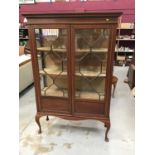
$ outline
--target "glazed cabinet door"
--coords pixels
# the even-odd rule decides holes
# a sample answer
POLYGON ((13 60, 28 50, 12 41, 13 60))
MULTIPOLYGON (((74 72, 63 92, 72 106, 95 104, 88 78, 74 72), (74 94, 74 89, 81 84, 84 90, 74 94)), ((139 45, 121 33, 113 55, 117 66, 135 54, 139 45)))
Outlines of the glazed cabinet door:
POLYGON ((68 26, 62 26, 56 25, 58 26, 38 26, 34 29, 35 41, 35 56, 37 60, 38 70, 37 74, 38 80, 38 93, 40 97, 40 106, 42 111, 64 112, 69 113, 71 112, 70 91, 70 87, 71 87, 69 83, 70 79, 69 80, 70 75, 69 70, 69 55, 70 51, 69 44, 69 36, 70 31, 68 26))
POLYGON ((80 113, 87 114, 95 114, 104 115, 105 102, 106 98, 107 82, 107 76, 108 70, 107 72, 108 59, 110 36, 110 29, 106 26, 100 25, 96 26, 90 25, 75 25, 73 26, 72 27, 72 43, 73 65, 72 63, 73 69, 73 91, 74 89, 73 98, 73 111, 75 115, 82 114, 80 113))

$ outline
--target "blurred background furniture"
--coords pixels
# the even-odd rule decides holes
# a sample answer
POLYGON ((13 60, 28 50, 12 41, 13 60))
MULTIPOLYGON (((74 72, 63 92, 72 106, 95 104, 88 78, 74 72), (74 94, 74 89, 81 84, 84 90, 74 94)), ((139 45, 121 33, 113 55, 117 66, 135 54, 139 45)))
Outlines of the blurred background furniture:
POLYGON ((135 87, 135 66, 133 62, 132 64, 130 64, 127 74, 127 79, 124 80, 124 82, 128 84, 131 90, 132 89, 135 87))
POLYGON ((135 86, 135 65, 134 64, 130 64, 127 75, 127 82, 130 88, 133 89, 135 86))
POLYGON ((33 83, 32 65, 31 56, 30 54, 24 54, 25 46, 19 46, 19 93, 23 91, 26 88, 33 83))
POLYGON ((117 84, 118 78, 117 77, 113 75, 112 78, 112 82, 113 88, 112 97, 114 97, 115 89, 117 84))

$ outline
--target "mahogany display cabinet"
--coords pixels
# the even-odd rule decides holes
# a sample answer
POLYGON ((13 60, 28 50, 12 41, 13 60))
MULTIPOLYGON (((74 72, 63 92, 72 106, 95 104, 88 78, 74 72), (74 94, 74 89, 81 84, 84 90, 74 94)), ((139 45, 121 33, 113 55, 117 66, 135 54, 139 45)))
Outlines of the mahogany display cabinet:
POLYGON ((39 127, 39 133, 41 133, 41 125, 39 119, 43 116, 47 116, 47 120, 50 115, 59 117, 64 119, 75 120, 93 119, 101 121, 105 124, 106 129, 105 136, 105 141, 109 141, 107 135, 110 128, 110 119, 109 114, 110 110, 111 88, 111 83, 113 67, 113 59, 115 47, 117 22, 118 22, 118 18, 121 14, 120 12, 106 13, 84 12, 86 13, 61 13, 39 14, 24 14, 28 21, 27 24, 29 31, 30 46, 32 58, 34 80, 36 99, 37 111, 35 119, 39 127))

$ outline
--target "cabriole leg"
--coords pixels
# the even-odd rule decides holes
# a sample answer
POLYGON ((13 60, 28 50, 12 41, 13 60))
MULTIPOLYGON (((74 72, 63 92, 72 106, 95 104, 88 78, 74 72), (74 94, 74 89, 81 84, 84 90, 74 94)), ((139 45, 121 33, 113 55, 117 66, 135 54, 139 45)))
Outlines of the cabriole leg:
POLYGON ((37 114, 36 113, 35 120, 39 127, 39 129, 38 133, 40 134, 42 132, 41 128, 40 119, 41 116, 37 114))
POLYGON ((115 90, 116 88, 117 82, 113 84, 113 90, 112 97, 114 97, 115 90))
POLYGON ((50 120, 49 119, 48 114, 46 117, 46 121, 50 120))
POLYGON ((106 123, 105 124, 106 129, 107 127, 105 134, 105 141, 108 142, 109 142, 108 133, 110 129, 110 122, 106 123))

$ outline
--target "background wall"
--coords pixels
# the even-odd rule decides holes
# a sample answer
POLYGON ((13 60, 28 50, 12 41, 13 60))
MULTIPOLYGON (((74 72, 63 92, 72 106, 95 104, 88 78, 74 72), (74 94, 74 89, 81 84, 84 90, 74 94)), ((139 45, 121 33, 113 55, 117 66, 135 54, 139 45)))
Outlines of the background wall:
POLYGON ((95 1, 85 2, 81 2, 78 0, 75 2, 64 2, 46 3, 40 3, 30 4, 20 5, 19 13, 20 17, 20 22, 23 22, 23 18, 22 13, 41 13, 60 12, 82 12, 86 11, 86 12, 90 11, 94 11, 98 12, 102 11, 108 12, 106 11, 114 12, 119 11, 123 12, 122 19, 123 22, 134 22, 135 18, 135 0, 105 0, 95 1))

